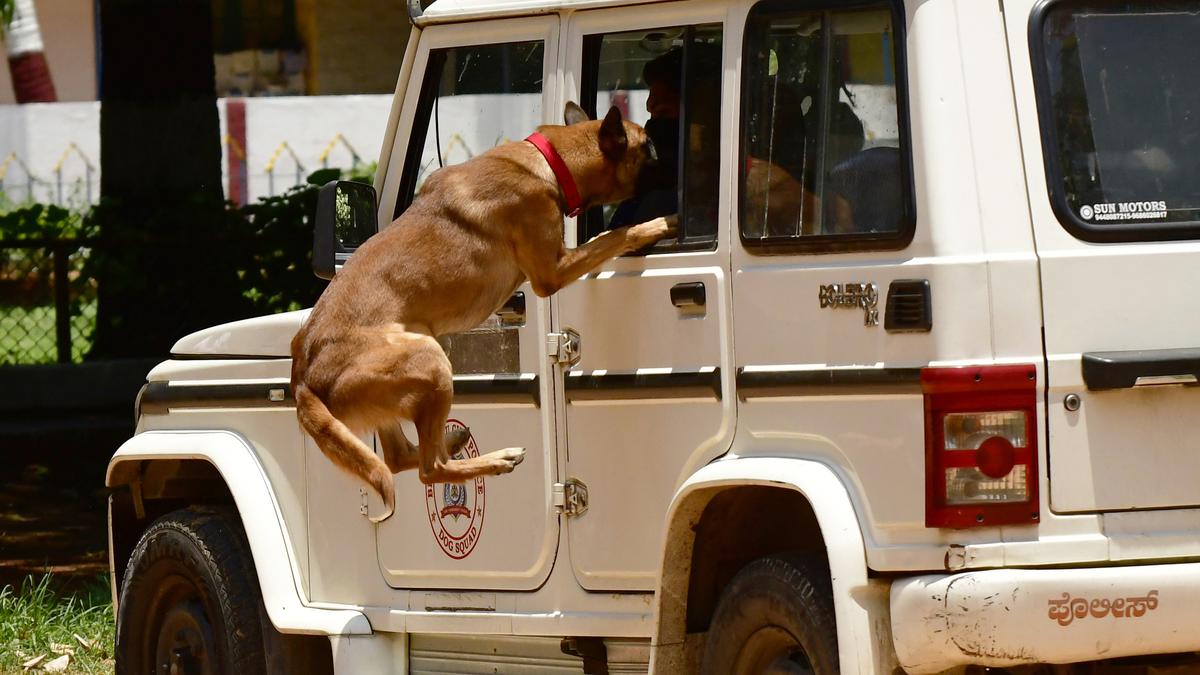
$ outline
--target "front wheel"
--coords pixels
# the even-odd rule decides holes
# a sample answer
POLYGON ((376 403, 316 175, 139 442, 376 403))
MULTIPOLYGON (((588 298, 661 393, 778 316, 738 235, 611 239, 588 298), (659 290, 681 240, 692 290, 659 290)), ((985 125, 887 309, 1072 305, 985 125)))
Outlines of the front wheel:
POLYGON ((736 575, 722 594, 709 629, 701 671, 703 675, 837 675, 839 669, 835 620, 829 573, 822 559, 815 556, 790 554, 764 557, 749 564, 736 575))
POLYGON ((261 675, 265 672, 264 644, 259 610, 260 596, 254 567, 236 513, 182 508, 159 518, 145 531, 130 557, 120 595, 116 648, 116 673, 134 675, 215 675, 225 673, 261 675))

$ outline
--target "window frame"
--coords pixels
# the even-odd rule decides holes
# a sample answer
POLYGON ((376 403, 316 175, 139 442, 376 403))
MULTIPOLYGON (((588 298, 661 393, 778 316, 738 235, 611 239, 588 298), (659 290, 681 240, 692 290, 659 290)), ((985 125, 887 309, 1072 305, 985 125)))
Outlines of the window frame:
POLYGON ((535 17, 517 17, 475 22, 436 24, 423 29, 409 48, 414 51, 410 75, 398 90, 393 102, 393 111, 385 141, 389 146, 386 168, 381 164, 377 173, 377 186, 380 204, 380 230, 400 216, 411 203, 412 196, 406 194, 413 186, 416 177, 411 162, 419 162, 429 122, 428 115, 432 106, 429 90, 437 87, 427 76, 432 54, 440 50, 478 47, 525 42, 541 42, 543 46, 541 101, 542 110, 538 125, 554 123, 553 119, 561 119, 561 111, 554 112, 561 85, 558 69, 560 62, 560 17, 555 14, 535 17), (427 113, 423 122, 420 114, 423 110, 427 113), (391 220, 385 220, 382 214, 390 214, 391 220))
POLYGON ((868 251, 893 251, 906 249, 915 237, 917 217, 911 127, 909 109, 906 33, 907 29, 903 0, 860 0, 836 3, 832 0, 761 0, 750 7, 742 27, 741 70, 739 77, 736 207, 734 213, 734 224, 743 249, 754 255, 823 254, 868 251), (750 55, 749 22, 759 13, 788 14, 809 11, 830 11, 881 8, 885 5, 890 9, 893 29, 892 52, 896 90, 897 121, 900 143, 902 178, 901 185, 904 208, 899 229, 893 232, 850 234, 831 234, 757 238, 746 238, 743 226, 743 207, 746 197, 747 120, 751 101, 744 95, 748 88, 750 55))
MULTIPOLYGON (((681 106, 677 146, 681 154, 678 162, 676 191, 678 210, 682 221, 688 205, 685 175, 688 164, 686 157, 688 153, 687 133, 691 117, 687 94, 687 80, 689 73, 688 46, 697 27, 717 25, 720 29, 722 50, 728 37, 727 22, 723 19, 691 21, 661 26, 661 21, 646 25, 593 32, 580 32, 581 39, 580 104, 592 119, 599 119, 599 111, 595 109, 598 93, 598 62, 601 42, 606 35, 634 32, 673 29, 683 29, 690 38, 684 42, 680 72, 681 85, 681 106)), ((720 218, 713 232, 704 238, 687 239, 681 226, 679 238, 659 241, 649 248, 629 253, 624 257, 634 257, 678 253, 715 251, 720 245, 720 218)), ((588 221, 598 213, 600 207, 591 207, 582 213, 575 223, 577 246, 586 242, 585 236, 588 221)), ((719 125, 718 136, 722 135, 728 123, 721 111, 727 93, 722 85, 717 103, 719 125)), ((720 178, 718 174, 718 193, 720 178)))
POLYGON ((415 184, 432 114, 432 110, 441 82, 441 69, 445 66, 446 51, 459 47, 440 47, 429 50, 426 60, 408 143, 397 192, 392 219, 398 218, 411 204, 415 197, 415 184), (436 67, 439 77, 429 77, 436 67))
POLYGON ((1028 36, 1042 156, 1048 197, 1051 208, 1061 226, 1075 238, 1092 243, 1125 243, 1175 241, 1200 239, 1200 219, 1185 222, 1132 224, 1119 221, 1105 225, 1089 223, 1078 216, 1068 202, 1066 192, 1062 186, 1063 174, 1058 159, 1058 136, 1055 122, 1051 88, 1046 62, 1046 51, 1042 36, 1045 25, 1051 12, 1061 7, 1070 8, 1128 5, 1128 0, 1040 0, 1031 11, 1028 26, 1028 36))

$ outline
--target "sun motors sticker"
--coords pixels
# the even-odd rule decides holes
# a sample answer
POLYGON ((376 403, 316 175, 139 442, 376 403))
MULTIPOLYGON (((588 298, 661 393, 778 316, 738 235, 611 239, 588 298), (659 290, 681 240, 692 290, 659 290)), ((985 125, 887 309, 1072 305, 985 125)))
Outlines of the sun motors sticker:
MULTIPOLYGON (((454 559, 463 559, 470 555, 481 535, 485 511, 485 489, 484 478, 480 476, 466 483, 444 483, 425 486, 426 508, 434 538, 443 552, 454 559)), ((460 459, 480 456, 474 437, 470 437, 467 443, 453 458, 460 459)), ((446 431, 467 427, 458 421, 451 419, 446 422, 446 431)))
POLYGON ((1164 219, 1169 215, 1165 201, 1142 201, 1103 203, 1082 206, 1079 211, 1081 219, 1099 222, 1108 221, 1164 219))

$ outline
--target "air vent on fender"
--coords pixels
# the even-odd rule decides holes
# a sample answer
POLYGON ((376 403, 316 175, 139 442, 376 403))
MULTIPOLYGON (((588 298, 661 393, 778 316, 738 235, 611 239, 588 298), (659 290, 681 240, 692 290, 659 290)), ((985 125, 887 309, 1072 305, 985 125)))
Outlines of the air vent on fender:
POLYGON ((886 305, 884 326, 888 332, 930 332, 932 325, 932 311, 929 280, 924 279, 893 280, 889 286, 886 305))

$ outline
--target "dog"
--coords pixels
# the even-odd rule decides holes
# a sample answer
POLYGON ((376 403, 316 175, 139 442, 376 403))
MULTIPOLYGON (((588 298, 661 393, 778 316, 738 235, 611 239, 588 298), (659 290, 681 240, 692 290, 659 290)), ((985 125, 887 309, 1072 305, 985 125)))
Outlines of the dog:
POLYGON ((422 483, 463 482, 478 476, 510 473, 524 458, 524 448, 506 448, 473 458, 451 459, 470 438, 469 430, 444 431, 453 396, 452 366, 436 337, 476 327, 500 307, 526 279, 538 296, 547 297, 612 257, 641 249, 676 233, 676 215, 606 231, 580 247, 567 249, 562 239, 563 217, 590 206, 617 202, 634 197, 639 186, 651 182, 656 160, 652 144, 642 127, 625 120, 614 106, 601 122, 592 120, 572 101, 564 110, 565 125, 543 125, 525 141, 505 143, 463 163, 435 171, 403 214, 360 247, 333 279, 292 341, 292 385, 300 424, 333 463, 369 484, 383 499, 384 511, 374 522, 385 520, 395 511, 393 474, 416 467, 422 483), (375 429, 383 452, 382 461, 354 432, 375 429), (407 439, 399 423, 412 420, 419 436, 416 447, 407 439))

